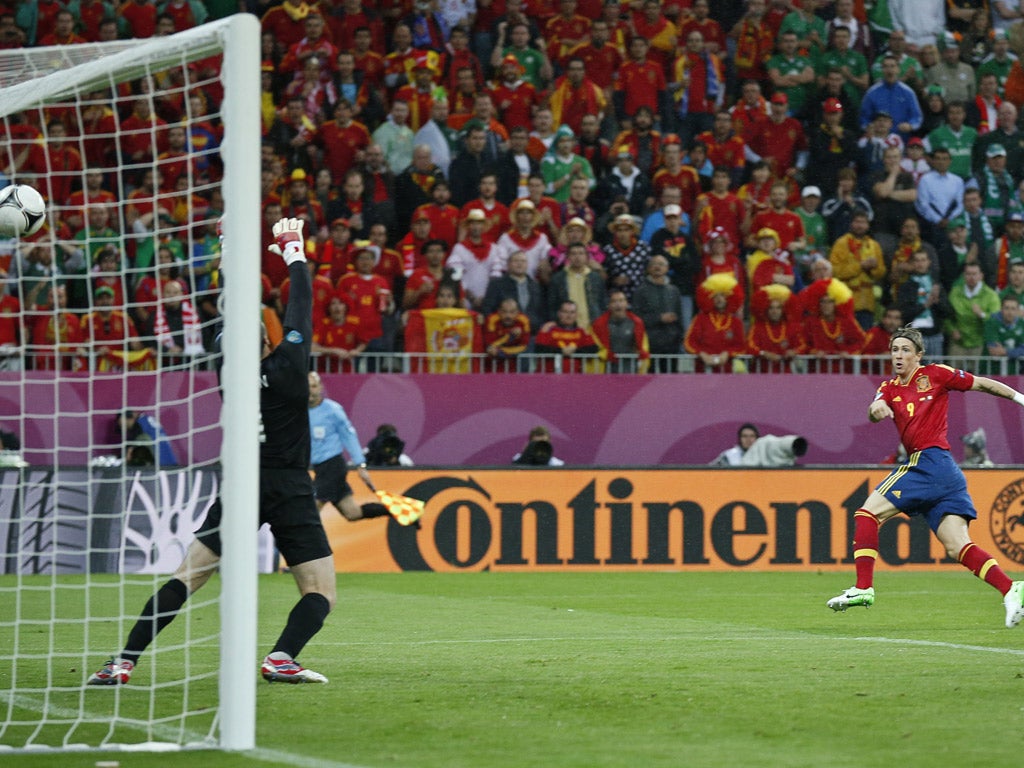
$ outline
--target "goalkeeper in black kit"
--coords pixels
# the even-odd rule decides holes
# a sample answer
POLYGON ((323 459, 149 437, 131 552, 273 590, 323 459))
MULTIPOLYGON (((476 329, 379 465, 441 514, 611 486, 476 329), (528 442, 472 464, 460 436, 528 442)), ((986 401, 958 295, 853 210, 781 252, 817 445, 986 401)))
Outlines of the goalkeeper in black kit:
MULTIPOLYGON (((305 683, 328 683, 327 677, 301 666, 296 657, 322 626, 336 599, 336 581, 332 553, 319 515, 308 470, 310 458, 310 437, 308 413, 308 378, 312 331, 312 286, 306 263, 301 219, 281 219, 273 227, 277 251, 287 263, 292 287, 284 320, 284 340, 272 351, 264 333, 261 356, 261 413, 263 429, 260 450, 260 524, 268 523, 301 595, 274 647, 262 662, 261 675, 270 682, 305 683)), ((88 679, 88 685, 117 685, 127 683, 142 652, 175 617, 189 596, 208 582, 221 557, 220 533, 221 507, 219 498, 212 506, 177 572, 147 603, 129 635, 125 648, 88 679)))

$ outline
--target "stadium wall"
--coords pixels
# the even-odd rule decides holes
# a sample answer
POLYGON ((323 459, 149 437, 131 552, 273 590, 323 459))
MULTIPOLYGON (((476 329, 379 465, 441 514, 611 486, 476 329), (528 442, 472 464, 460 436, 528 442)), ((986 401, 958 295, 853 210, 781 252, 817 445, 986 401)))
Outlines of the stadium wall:
MULTIPOLYGON (((708 469, 380 469, 373 472, 377 487, 423 499, 427 508, 418 528, 379 518, 349 524, 329 507, 323 513, 338 572, 725 571, 739 570, 834 571, 851 569, 853 514, 887 470, 877 467, 851 469, 712 470, 708 469)), ((220 487, 217 471, 56 470, 34 467, 0 472, 0 574, 168 573, 173 571, 220 487)), ((968 470, 970 488, 979 513, 971 536, 1011 571, 1024 571, 1024 471, 1003 469, 968 470)), ((922 519, 897 518, 881 528, 879 569, 934 570, 952 566, 922 519)), ((260 571, 272 572, 278 564, 272 542, 264 529, 260 541, 260 571)), ((355 493, 360 502, 375 499, 361 486, 355 493)))
MULTIPOLYGON (((556 456, 573 465, 638 467, 707 464, 722 450, 735 443, 737 427, 746 420, 757 424, 763 433, 802 434, 811 446, 801 465, 876 464, 894 453, 899 442, 892 424, 870 425, 865 413, 879 381, 876 377, 837 375, 667 375, 657 376, 567 375, 390 375, 325 375, 326 394, 344 405, 366 445, 379 423, 394 423, 416 465, 502 466, 523 448, 529 428, 542 423, 551 430, 556 456)), ((185 373, 132 374, 129 387, 122 376, 61 376, 60 381, 44 372, 27 374, 24 386, 13 374, 0 374, 0 428, 23 423, 23 453, 31 464, 85 465, 97 454, 118 451, 113 415, 126 408, 147 411, 160 401, 159 418, 183 462, 217 462, 221 444, 219 397, 215 393, 192 399, 185 373)), ((952 395, 950 402, 950 439, 956 457, 963 456, 958 437, 981 426, 987 431, 989 453, 996 464, 1024 464, 1024 411, 1008 401, 980 395, 952 395)), ((1024 377, 1007 377, 1007 384, 1024 390, 1024 377)))

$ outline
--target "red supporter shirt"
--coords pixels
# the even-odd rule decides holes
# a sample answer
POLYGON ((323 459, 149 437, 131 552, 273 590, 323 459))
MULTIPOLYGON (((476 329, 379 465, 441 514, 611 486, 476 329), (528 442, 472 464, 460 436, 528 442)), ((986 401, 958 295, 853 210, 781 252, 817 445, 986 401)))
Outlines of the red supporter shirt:
POLYGON ((21 339, 20 322, 20 301, 15 297, 5 293, 0 299, 0 345, 17 345, 21 339))
POLYGON ((181 2, 169 2, 164 5, 163 11, 174 19, 174 26, 175 32, 180 32, 195 27, 197 24, 189 2, 183 1, 181 2))
POLYGON ((856 354, 860 352, 864 341, 864 334, 851 313, 850 315, 837 315, 832 321, 827 321, 817 315, 812 315, 806 320, 805 335, 810 353, 838 354, 844 352, 851 354, 856 354))
POLYGON ((335 324, 328 318, 324 318, 314 326, 314 332, 313 341, 322 346, 328 348, 351 350, 356 348, 362 342, 367 342, 371 339, 365 339, 361 337, 362 330, 356 318, 347 316, 345 322, 340 326, 335 324))
POLYGON ((441 283, 441 280, 432 274, 427 267, 421 267, 414 270, 408 279, 405 288, 407 294, 415 293, 423 286, 429 284, 433 286, 433 290, 423 295, 413 309, 432 309, 436 307, 436 296, 441 283))
POLYGON ((340 185, 346 172, 353 167, 357 153, 369 146, 371 140, 368 129, 361 122, 353 121, 347 126, 341 126, 333 119, 322 124, 314 135, 313 142, 324 151, 323 163, 331 172, 334 183, 340 185))
POLYGON ((948 391, 969 391, 975 382, 973 374, 943 365, 929 364, 917 368, 907 385, 901 384, 898 376, 886 381, 879 386, 875 399, 883 399, 894 411, 894 420, 904 446, 909 454, 934 446, 948 451, 950 447, 947 439, 948 417, 948 391))
POLYGON ((486 221, 484 232, 484 239, 490 242, 496 241, 499 236, 508 229, 510 225, 509 210, 504 204, 494 201, 489 208, 480 197, 465 204, 462 208, 460 214, 461 220, 465 220, 472 209, 479 209, 485 211, 486 221))
POLYGON ((155 32, 157 11, 154 3, 145 2, 129 2, 121 5, 117 12, 127 21, 132 37, 139 38, 150 38, 155 32))
POLYGON ((657 170, 653 176, 652 183, 655 198, 659 198, 665 186, 675 186, 680 188, 681 192, 680 206, 688 215, 692 216, 697 197, 701 194, 701 186, 698 174, 692 166, 682 166, 678 172, 673 173, 664 168, 657 170))
POLYGON ((699 31, 702 35, 705 43, 718 43, 720 55, 726 50, 726 37, 718 22, 709 17, 702 22, 691 16, 680 24, 679 36, 680 44, 684 45, 689 34, 694 31, 699 31))
POLYGON ((268 9, 262 17, 261 22, 262 31, 272 33, 279 46, 285 51, 305 37, 305 29, 304 20, 293 21, 289 16, 287 11, 283 4, 268 9))
POLYGON ((727 352, 731 354, 742 354, 745 350, 745 338, 742 320, 734 314, 699 312, 694 318, 686 334, 684 347, 688 353, 695 354, 702 352, 713 354, 719 354, 727 352))
POLYGON ((587 77, 604 90, 613 85, 615 75, 622 64, 623 60, 622 56, 618 49, 610 43, 604 45, 599 48, 589 43, 575 47, 570 55, 581 58, 584 62, 587 77))
POLYGON ((629 61, 622 66, 619 71, 619 78, 616 88, 625 92, 625 99, 624 110, 627 116, 632 117, 640 106, 648 106, 656 116, 660 114, 658 94, 666 89, 666 83, 663 69, 657 64, 649 60, 643 62, 629 61))
MULTIPOLYGON (((327 318, 327 309, 330 302, 337 294, 335 286, 327 275, 317 273, 312 280, 312 296, 313 300, 312 313, 313 324, 315 328, 322 321, 327 318)), ((290 276, 282 284, 280 290, 280 297, 282 305, 287 306, 290 293, 290 276)))
POLYGON ((102 0, 88 0, 79 4, 79 20, 82 33, 85 38, 90 42, 94 42, 98 41, 100 23, 108 16, 106 5, 102 0))
POLYGON ((751 326, 747 340, 748 352, 756 356, 763 352, 785 355, 788 353, 803 354, 806 348, 800 323, 783 321, 772 323, 766 320, 755 320, 751 326))
POLYGON ((745 168, 745 143, 742 138, 734 134, 720 142, 715 139, 714 135, 710 130, 697 136, 697 140, 707 145, 707 156, 713 167, 724 166, 730 168, 745 168))
POLYGON ((804 231, 802 219, 794 212, 787 210, 779 212, 769 209, 759 212, 754 216, 751 227, 751 233, 755 234, 762 228, 771 228, 779 235, 781 248, 788 249, 793 240, 804 237, 804 231))
MULTIPOLYGON (((419 215, 424 215, 430 220, 430 238, 445 240, 449 251, 458 240, 458 226, 461 215, 460 210, 455 206, 448 204, 441 206, 431 203, 419 206, 415 210, 412 218, 414 222, 419 215)), ((421 258, 417 253, 417 259, 421 258)))
POLYGON ((362 72, 364 77, 363 83, 379 88, 383 86, 386 67, 385 61, 382 55, 371 50, 360 56, 354 52, 356 70, 362 72))
POLYGON ((797 152, 807 149, 806 135, 800 123, 793 118, 786 117, 780 124, 770 120, 760 124, 751 137, 750 145, 755 152, 771 163, 773 173, 777 176, 784 176, 789 169, 794 167, 797 152))
POLYGON ((532 111, 540 102, 539 94, 533 85, 524 81, 518 81, 510 86, 503 82, 490 89, 491 97, 502 123, 507 129, 521 127, 532 130, 532 111))
POLYGON ((367 340, 375 339, 383 335, 382 314, 387 305, 391 293, 386 280, 378 275, 363 276, 357 273, 349 273, 338 281, 338 295, 343 297, 351 308, 351 315, 357 319, 367 340))
POLYGON ((702 211, 701 219, 698 223, 700 233, 703 239, 715 227, 724 227, 734 247, 741 243, 741 226, 745 216, 745 210, 743 202, 734 194, 728 193, 720 197, 712 192, 698 196, 698 204, 707 203, 706 208, 702 211))

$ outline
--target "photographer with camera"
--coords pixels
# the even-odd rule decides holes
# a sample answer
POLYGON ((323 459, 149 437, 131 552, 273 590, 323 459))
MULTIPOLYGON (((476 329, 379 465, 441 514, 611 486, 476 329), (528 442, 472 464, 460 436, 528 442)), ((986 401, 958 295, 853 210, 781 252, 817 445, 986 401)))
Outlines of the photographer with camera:
POLYGON ((749 422, 740 426, 737 435, 738 444, 720 454, 711 464, 720 467, 787 467, 795 465, 796 458, 802 456, 807 452, 808 444, 806 438, 796 435, 761 435, 757 427, 749 422))
POLYGON ((511 461, 515 464, 535 466, 563 466, 564 462, 553 455, 550 431, 545 426, 536 426, 530 430, 528 441, 522 452, 515 455, 511 461))
POLYGON ((405 442, 398 435, 396 426, 385 423, 378 425, 375 436, 364 449, 364 453, 368 466, 414 466, 413 460, 404 453, 405 442))

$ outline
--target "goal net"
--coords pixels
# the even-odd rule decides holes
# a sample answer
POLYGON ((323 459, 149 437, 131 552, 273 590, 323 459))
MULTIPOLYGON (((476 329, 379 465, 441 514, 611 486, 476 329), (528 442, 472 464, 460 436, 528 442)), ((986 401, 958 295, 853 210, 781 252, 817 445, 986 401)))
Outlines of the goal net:
POLYGON ((4 51, 0 56, 0 182, 30 184, 47 199, 47 225, 31 238, 0 240, 0 751, 94 749, 252 748, 255 736, 257 499, 252 479, 258 470, 259 198, 259 22, 247 14, 175 34, 146 40, 4 51), (87 677, 120 651, 144 603, 178 566, 198 524, 223 489, 224 551, 219 576, 195 596, 144 654, 127 686, 86 686, 87 677))

